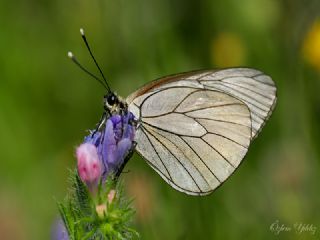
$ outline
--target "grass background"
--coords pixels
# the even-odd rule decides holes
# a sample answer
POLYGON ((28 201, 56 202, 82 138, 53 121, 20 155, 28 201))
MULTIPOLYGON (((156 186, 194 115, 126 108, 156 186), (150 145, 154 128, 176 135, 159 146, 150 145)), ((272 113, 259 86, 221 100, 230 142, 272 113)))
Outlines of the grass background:
POLYGON ((258 138, 254 141, 244 162, 236 173, 218 190, 208 197, 190 197, 173 190, 136 154, 127 167, 130 171, 125 177, 128 195, 135 198, 137 216, 134 225, 145 239, 318 239, 320 235, 319 199, 320 127, 320 23, 318 19, 320 4, 319 0, 214 0, 191 1, 175 0, 138 0, 134 1, 124 0, 57 0, 53 1, 37 0, 0 0, 0 164, 0 229, 1 239, 49 239, 52 224, 57 215, 56 199, 61 200, 66 194, 68 169, 75 165, 74 148, 82 141, 87 129, 93 128, 101 115, 103 88, 74 66, 66 56, 67 50, 72 50, 80 61, 92 71, 96 71, 80 37, 78 29, 83 26, 95 53, 113 89, 124 97, 148 81, 169 74, 198 69, 237 66, 248 66, 262 70, 272 76, 278 87, 278 103, 273 115, 258 138), (292 230, 275 235, 269 228, 277 220, 292 230), (297 233, 293 226, 300 223, 307 224, 316 228, 314 236, 310 231, 297 233))

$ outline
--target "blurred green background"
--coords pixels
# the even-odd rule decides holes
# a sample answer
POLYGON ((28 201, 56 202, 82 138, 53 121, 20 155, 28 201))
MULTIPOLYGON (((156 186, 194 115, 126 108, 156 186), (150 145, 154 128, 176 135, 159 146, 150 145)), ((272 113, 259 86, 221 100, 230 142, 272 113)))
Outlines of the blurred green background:
POLYGON ((0 0, 0 144, 1 148, 0 189, 0 239, 49 239, 51 226, 57 216, 56 200, 62 200, 67 191, 68 168, 75 166, 74 149, 82 141, 87 129, 93 128, 101 115, 104 89, 77 68, 67 57, 67 51, 72 50, 80 61, 92 71, 97 72, 79 35, 79 27, 84 28, 98 60, 108 78, 113 89, 124 97, 148 81, 169 74, 198 69, 237 66, 248 66, 262 70, 272 76, 278 87, 278 103, 273 115, 258 138, 254 141, 244 162, 235 174, 218 190, 208 197, 191 197, 178 192, 170 187, 136 154, 127 167, 131 172, 124 175, 128 195, 135 198, 137 213, 134 225, 145 239, 320 239, 320 199, 320 165, 320 17, 320 0, 205 0, 201 1, 169 0, 96 0, 92 1, 78 0, 20 0, 14 1, 0 0), (269 228, 277 222, 293 229, 276 234, 269 228), (295 232, 294 225, 301 223, 314 227, 316 231, 295 232))

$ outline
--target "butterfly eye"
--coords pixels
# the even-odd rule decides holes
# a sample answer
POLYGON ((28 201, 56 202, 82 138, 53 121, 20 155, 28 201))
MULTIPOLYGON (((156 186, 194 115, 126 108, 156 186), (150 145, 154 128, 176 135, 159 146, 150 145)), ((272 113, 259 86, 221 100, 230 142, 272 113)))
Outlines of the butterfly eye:
POLYGON ((107 100, 108 105, 113 106, 116 102, 117 104, 117 97, 113 94, 109 94, 111 95, 108 95, 106 100, 107 100))

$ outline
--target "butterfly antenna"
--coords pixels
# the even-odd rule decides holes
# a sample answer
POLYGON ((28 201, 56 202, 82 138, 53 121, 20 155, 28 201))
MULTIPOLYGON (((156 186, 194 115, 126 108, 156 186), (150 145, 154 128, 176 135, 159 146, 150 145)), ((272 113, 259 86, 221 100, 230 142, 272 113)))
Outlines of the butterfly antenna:
POLYGON ((104 75, 95 58, 92 52, 87 40, 83 29, 81 28, 80 27, 80 32, 83 40, 84 40, 86 46, 90 54, 102 77, 106 86, 107 86, 108 91, 111 92, 110 88, 104 75))
POLYGON ((68 53, 68 57, 82 70, 89 75, 99 82, 103 87, 110 91, 108 87, 105 85, 103 81, 90 72, 85 68, 81 65, 75 57, 73 53, 69 51, 68 53))

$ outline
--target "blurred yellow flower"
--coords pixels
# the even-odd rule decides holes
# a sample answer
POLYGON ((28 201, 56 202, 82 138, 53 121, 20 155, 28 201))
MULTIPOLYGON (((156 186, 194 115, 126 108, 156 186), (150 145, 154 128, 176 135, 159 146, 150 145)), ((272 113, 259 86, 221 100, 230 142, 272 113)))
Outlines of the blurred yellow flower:
POLYGON ((317 20, 312 24, 310 28, 307 32, 303 42, 302 49, 302 53, 305 60, 316 69, 320 70, 320 20, 317 20))
POLYGON ((246 59, 246 48, 243 43, 240 37, 234 33, 222 32, 217 37, 212 40, 211 47, 211 60, 213 65, 218 68, 231 67, 245 65, 246 59))

